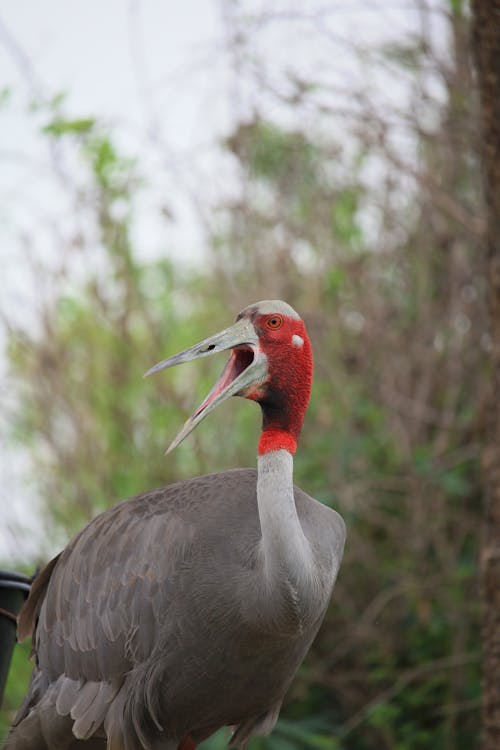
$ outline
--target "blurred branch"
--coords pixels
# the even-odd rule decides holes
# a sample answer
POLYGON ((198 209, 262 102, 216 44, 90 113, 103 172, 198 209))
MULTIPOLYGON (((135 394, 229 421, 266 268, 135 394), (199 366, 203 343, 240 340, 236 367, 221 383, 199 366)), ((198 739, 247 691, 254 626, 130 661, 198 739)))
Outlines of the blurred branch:
POLYGON ((16 65, 29 88, 31 99, 34 101, 41 101, 45 99, 42 85, 35 71, 31 60, 10 30, 0 15, 0 45, 4 46, 9 56, 14 60, 16 65))
POLYGON ((424 677, 426 677, 442 670, 453 669, 468 664, 477 662, 480 657, 479 653, 470 653, 457 655, 449 658, 438 659, 432 662, 424 664, 400 674, 394 685, 378 694, 374 699, 370 701, 347 722, 343 726, 339 733, 334 736, 342 740, 369 718, 381 705, 389 703, 393 699, 410 684, 424 677))

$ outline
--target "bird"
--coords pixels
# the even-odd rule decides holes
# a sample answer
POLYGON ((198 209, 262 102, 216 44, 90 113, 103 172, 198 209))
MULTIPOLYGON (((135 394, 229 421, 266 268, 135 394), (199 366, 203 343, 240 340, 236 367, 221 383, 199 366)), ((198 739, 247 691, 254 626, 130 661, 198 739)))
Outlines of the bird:
POLYGON ((28 691, 7 738, 6 750, 191 750, 221 727, 231 727, 230 747, 244 750, 252 736, 269 734, 276 722, 285 695, 325 616, 342 558, 347 527, 339 514, 293 485, 293 459, 311 391, 313 371, 312 348, 304 322, 291 306, 280 300, 264 300, 242 309, 233 325, 152 367, 146 375, 223 351, 231 352, 220 378, 171 443, 169 452, 188 436, 207 415, 230 396, 240 396, 261 405, 262 429, 258 443, 257 468, 236 469, 189 479, 121 501, 93 519, 39 574, 18 620, 19 639, 32 636, 34 667, 28 691))

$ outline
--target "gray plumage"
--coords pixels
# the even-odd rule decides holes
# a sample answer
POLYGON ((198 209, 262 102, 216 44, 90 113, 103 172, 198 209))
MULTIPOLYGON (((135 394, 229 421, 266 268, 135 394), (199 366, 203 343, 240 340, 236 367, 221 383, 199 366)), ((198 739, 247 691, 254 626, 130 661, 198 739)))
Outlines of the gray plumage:
MULTIPOLYGON (((6 747, 10 749, 46 747, 33 741, 40 732, 37 714, 45 714, 45 723, 64 728, 61 748, 69 747, 71 722, 58 720, 58 714, 74 719, 73 733, 84 740, 105 726, 112 750, 177 745, 188 732, 196 740, 222 725, 238 725, 232 744, 243 748, 251 734, 270 731, 278 715, 283 696, 319 628, 330 597, 344 542, 344 524, 339 516, 295 487, 295 502, 302 527, 328 574, 317 582, 320 593, 315 610, 303 617, 292 593, 270 603, 263 588, 262 563, 258 553, 261 536, 256 494, 257 471, 241 469, 192 479, 121 502, 92 521, 66 548, 30 597, 31 607, 20 621, 20 634, 25 636, 38 620, 34 645, 37 663, 27 699, 16 719, 17 728, 6 747), (27 744, 23 736, 23 723, 32 707, 33 738, 27 744)), ((50 738, 53 728, 45 726, 45 735, 50 738)))

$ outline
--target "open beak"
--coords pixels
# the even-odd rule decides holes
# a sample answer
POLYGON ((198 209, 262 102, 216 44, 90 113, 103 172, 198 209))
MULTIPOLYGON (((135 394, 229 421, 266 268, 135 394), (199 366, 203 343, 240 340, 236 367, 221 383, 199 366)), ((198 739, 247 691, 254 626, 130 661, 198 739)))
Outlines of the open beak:
POLYGON ((231 396, 242 394, 247 388, 261 384, 267 376, 267 357, 259 348, 259 341, 253 325, 249 319, 243 317, 232 326, 173 356, 160 362, 147 371, 144 377, 179 364, 227 350, 233 349, 222 374, 205 399, 186 422, 169 447, 166 452, 169 453, 187 437, 203 419, 221 403, 231 396))

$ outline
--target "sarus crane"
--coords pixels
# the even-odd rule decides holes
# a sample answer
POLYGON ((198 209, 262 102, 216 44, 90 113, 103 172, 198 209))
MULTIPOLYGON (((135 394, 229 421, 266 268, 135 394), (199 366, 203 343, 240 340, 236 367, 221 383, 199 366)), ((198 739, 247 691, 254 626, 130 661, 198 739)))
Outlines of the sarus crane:
POLYGON ((293 456, 310 396, 313 368, 312 351, 305 325, 293 308, 281 301, 262 301, 245 308, 231 327, 156 365, 147 374, 230 349, 229 360, 216 384, 176 437, 169 450, 179 444, 216 406, 235 394, 259 403, 264 418, 258 446, 257 469, 238 469, 190 479, 118 503, 91 521, 39 575, 18 620, 19 638, 33 634, 34 670, 29 688, 6 743, 7 750, 191 750, 220 727, 232 726, 231 746, 243 750, 252 736, 268 734, 275 725, 285 693, 324 619, 343 553, 346 529, 341 516, 293 485, 293 456))

